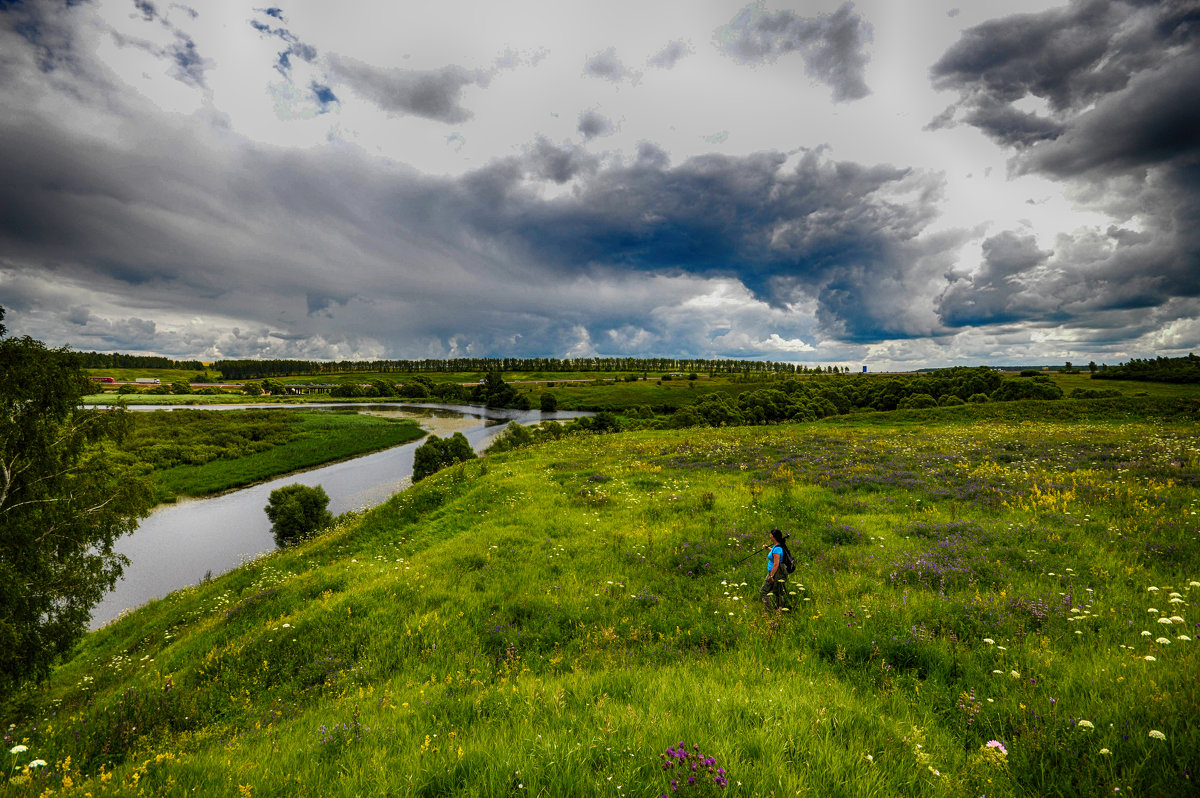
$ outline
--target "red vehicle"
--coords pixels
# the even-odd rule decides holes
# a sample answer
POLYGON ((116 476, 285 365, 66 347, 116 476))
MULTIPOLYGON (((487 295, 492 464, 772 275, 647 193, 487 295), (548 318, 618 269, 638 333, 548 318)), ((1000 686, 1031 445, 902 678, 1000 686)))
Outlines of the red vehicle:
POLYGON ((94 377, 88 377, 92 381, 101 383, 112 384, 116 382, 115 378, 109 377, 94 377))

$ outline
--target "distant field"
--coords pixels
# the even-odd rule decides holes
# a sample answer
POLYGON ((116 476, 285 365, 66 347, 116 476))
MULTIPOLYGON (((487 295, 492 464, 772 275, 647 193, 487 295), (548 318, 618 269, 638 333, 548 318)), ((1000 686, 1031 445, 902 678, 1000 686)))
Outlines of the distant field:
MULTIPOLYGON (((138 378, 157 378, 163 383, 169 383, 181 380, 190 381, 199 374, 204 373, 193 370, 167 369, 156 369, 152 368, 140 369, 115 369, 84 369, 85 373, 90 377, 110 377, 119 382, 133 382, 138 378)), ((215 382, 218 378, 219 372, 207 372, 208 376, 215 382)))
POLYGON ((1068 375, 1050 373, 1051 380, 1061 387, 1068 396, 1072 390, 1080 388, 1093 390, 1100 389, 1111 389, 1119 391, 1123 396, 1136 396, 1143 395, 1160 398, 1185 398, 1200 397, 1200 385, 1176 384, 1122 380, 1093 380, 1086 372, 1082 374, 1068 375))

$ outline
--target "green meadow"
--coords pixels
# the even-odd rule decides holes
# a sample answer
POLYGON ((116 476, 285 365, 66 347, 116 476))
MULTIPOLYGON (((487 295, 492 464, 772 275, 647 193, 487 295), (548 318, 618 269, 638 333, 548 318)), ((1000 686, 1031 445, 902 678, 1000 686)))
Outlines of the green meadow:
POLYGON ((1193 795, 1200 761, 1200 414, 1195 400, 1133 399, 999 403, 843 416, 805 424, 585 435, 471 461, 438 473, 372 511, 341 518, 331 532, 144 607, 89 635, 43 687, 6 701, 0 712, 9 762, 4 795, 152 795, 935 796, 1193 795), (787 609, 768 612, 758 600, 767 530, 786 530, 799 567, 789 581, 787 609))
POLYGON ((259 409, 221 412, 181 409, 177 410, 130 413, 130 430, 121 444, 110 451, 109 456, 130 465, 135 473, 144 474, 153 483, 159 503, 173 501, 179 496, 204 496, 257 483, 277 476, 384 449, 419 439, 426 433, 413 422, 347 412, 259 409))

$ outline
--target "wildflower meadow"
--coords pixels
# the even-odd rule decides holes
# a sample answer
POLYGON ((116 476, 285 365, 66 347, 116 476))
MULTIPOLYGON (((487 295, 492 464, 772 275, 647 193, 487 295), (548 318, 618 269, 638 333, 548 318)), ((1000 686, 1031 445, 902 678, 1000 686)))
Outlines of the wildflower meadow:
POLYGON ((0 792, 6 795, 815 796, 1194 796, 1200 757, 1200 418, 1196 402, 1104 402, 1020 402, 1004 413, 984 406, 849 415, 806 424, 585 435, 482 458, 442 470, 373 511, 340 518, 330 532, 130 613, 89 636, 45 684, 1 704, 5 754, 0 792), (759 601, 768 530, 784 529, 799 566, 787 583, 787 607, 768 612, 759 601))

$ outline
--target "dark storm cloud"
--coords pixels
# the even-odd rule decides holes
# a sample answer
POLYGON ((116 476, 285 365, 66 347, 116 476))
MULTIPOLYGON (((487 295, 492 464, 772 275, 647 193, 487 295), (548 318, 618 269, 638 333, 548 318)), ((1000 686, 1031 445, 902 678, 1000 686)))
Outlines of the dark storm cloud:
POLYGON ((470 85, 487 86, 492 74, 481 70, 470 70, 453 65, 434 70, 425 71, 375 67, 344 56, 329 55, 331 76, 350 86, 355 92, 389 113, 412 115, 448 123, 464 122, 474 115, 461 105, 463 89, 470 85))
POLYGON ((607 135, 613 131, 613 125, 611 121, 594 110, 589 109, 580 114, 577 130, 583 135, 585 140, 590 140, 599 136, 607 135))
POLYGON ((594 172, 597 167, 596 159, 581 149, 569 146, 557 147, 544 138, 539 138, 529 155, 528 162, 532 174, 538 178, 560 184, 564 183, 581 174, 594 172))
POLYGON ((847 3, 832 14, 813 18, 803 18, 790 11, 767 12, 761 4, 747 6, 727 25, 716 31, 716 38, 721 47, 738 61, 751 64, 774 60, 782 55, 793 52, 800 52, 810 76, 830 86, 835 101, 860 99, 871 93, 865 82, 864 72, 868 59, 864 48, 871 39, 871 28, 854 12, 852 3, 847 3))
POLYGON ((641 159, 634 165, 595 172, 571 196, 545 201, 520 190, 525 175, 537 165, 508 160, 475 173, 426 206, 468 224, 475 236, 505 241, 517 258, 529 257, 559 271, 606 267, 652 273, 680 273, 737 278, 761 299, 781 308, 801 295, 817 295, 826 325, 857 341, 930 332, 914 329, 896 294, 877 295, 880 284, 890 292, 904 286, 910 260, 950 246, 949 240, 932 245, 920 237, 933 217, 940 184, 937 178, 887 166, 871 167, 831 161, 811 151, 789 166, 781 153, 765 153, 744 157, 708 156, 693 158, 672 169, 654 158, 641 159))
POLYGON ((1052 253, 1040 250, 1032 236, 1024 236, 1011 232, 1004 232, 983 242, 983 263, 978 273, 972 278, 955 279, 942 298, 941 309, 943 322, 953 327, 981 324, 1011 323, 1036 312, 1037 298, 1029 295, 1035 270, 1043 266, 1052 253))
POLYGON ((1019 264, 1014 272, 1003 272, 1004 257, 1019 238, 1008 232, 989 240, 981 270, 972 279, 959 274, 942 299, 941 318, 952 325, 1014 320, 1058 320, 1066 324, 1088 324, 1090 318, 1105 311, 1163 307, 1174 298, 1200 296, 1200 105, 1196 101, 1196 76, 1200 74, 1200 4, 1194 2, 1110 2, 1106 0, 1078 0, 1065 8, 995 20, 971 29, 932 67, 935 86, 959 91, 964 120, 1015 152, 1009 167, 1014 174, 1039 174, 1068 184, 1077 202, 1112 215, 1115 223, 1106 231, 1086 230, 1061 234, 1043 262, 1019 264), (1015 105, 1027 96, 1043 100, 1047 110, 1034 114, 1015 105))
MULTIPOLYGON (((170 117, 143 119, 133 135, 114 145, 65 133, 51 120, 31 112, 0 122, 0 148, 13 156, 0 163, 0 249, 21 264, 57 264, 59 281, 143 297, 143 307, 185 295, 189 306, 218 308, 235 318, 263 318, 268 306, 288 316, 295 332, 305 332, 305 317, 365 313, 345 303, 350 299, 441 302, 446 291, 515 309, 554 327, 560 300, 528 298, 543 287, 592 280, 602 289, 616 275, 734 277, 776 308, 816 295, 825 327, 855 341, 927 333, 908 316, 907 281, 914 261, 948 249, 952 242, 923 240, 923 230, 935 215, 938 179, 903 169, 832 161, 820 152, 699 157, 671 166, 664 151, 645 143, 633 164, 604 167, 581 149, 540 140, 524 155, 494 162, 457 179, 427 177, 351 149, 298 153, 261 148, 170 117), (546 200, 534 187, 576 181, 571 193, 546 200)), ((627 302, 614 301, 612 311, 591 316, 620 325, 642 326, 627 302)), ((479 327, 468 315, 448 315, 439 322, 446 330, 479 327)))

